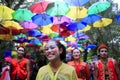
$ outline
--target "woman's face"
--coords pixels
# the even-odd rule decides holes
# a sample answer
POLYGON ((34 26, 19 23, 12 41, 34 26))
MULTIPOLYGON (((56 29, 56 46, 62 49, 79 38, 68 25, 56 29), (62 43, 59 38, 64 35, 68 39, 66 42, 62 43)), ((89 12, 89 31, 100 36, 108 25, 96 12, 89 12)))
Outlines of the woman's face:
POLYGON ((108 50, 105 48, 100 49, 100 50, 99 54, 100 52, 100 57, 105 58, 109 57, 108 56, 108 50))
POLYGON ((74 59, 79 59, 81 55, 80 50, 78 49, 74 49, 72 55, 74 59))
POLYGON ((24 48, 23 47, 19 47, 17 50, 18 56, 21 57, 24 55, 24 48))
POLYGON ((60 53, 58 46, 57 47, 56 42, 52 41, 51 41, 47 43, 45 49, 45 54, 49 61, 51 61, 57 58, 59 58, 57 57, 61 54, 60 53))

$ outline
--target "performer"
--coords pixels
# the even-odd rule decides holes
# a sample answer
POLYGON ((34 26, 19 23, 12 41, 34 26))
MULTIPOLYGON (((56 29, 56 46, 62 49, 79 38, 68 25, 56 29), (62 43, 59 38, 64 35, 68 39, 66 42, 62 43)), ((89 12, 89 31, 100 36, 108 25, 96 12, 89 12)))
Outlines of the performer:
POLYGON ((98 48, 99 56, 100 54, 100 59, 95 65, 95 69, 94 80, 120 80, 120 72, 118 66, 118 65, 115 59, 111 58, 108 58, 108 48, 105 44, 101 44, 98 48))
POLYGON ((72 51, 72 56, 73 60, 67 63, 72 66, 76 69, 77 77, 78 75, 78 80, 89 80, 90 78, 90 71, 89 67, 87 63, 80 60, 81 55, 81 51, 77 48, 74 48, 72 51))
POLYGON ((66 50, 64 46, 58 41, 50 41, 46 44, 45 51, 45 55, 49 61, 50 62, 46 65, 40 68, 37 75, 36 80, 78 80, 74 67, 71 66, 63 62, 65 60, 66 54, 66 50))
POLYGON ((24 54, 25 48, 23 46, 19 46, 17 49, 17 54, 18 52, 17 57, 18 58, 13 58, 11 62, 11 69, 10 74, 11 80, 31 80, 29 79, 30 77, 30 61, 26 58, 24 58, 25 52, 24 54))

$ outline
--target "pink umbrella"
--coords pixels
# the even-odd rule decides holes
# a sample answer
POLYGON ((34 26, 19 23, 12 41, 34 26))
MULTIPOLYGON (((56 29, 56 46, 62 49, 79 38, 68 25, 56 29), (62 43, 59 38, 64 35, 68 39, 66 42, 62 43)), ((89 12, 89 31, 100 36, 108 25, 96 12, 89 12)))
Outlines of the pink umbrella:
POLYGON ((26 21, 24 22, 20 22, 20 25, 25 28, 28 29, 34 29, 38 27, 39 26, 31 21, 26 21))
POLYGON ((38 2, 34 4, 29 8, 31 12, 36 13, 40 13, 45 12, 46 9, 49 2, 47 1, 41 1, 43 2, 38 2))
POLYGON ((54 25, 55 24, 61 24, 65 22, 70 23, 71 21, 71 19, 65 16, 54 16, 56 17, 52 17, 51 19, 54 25))

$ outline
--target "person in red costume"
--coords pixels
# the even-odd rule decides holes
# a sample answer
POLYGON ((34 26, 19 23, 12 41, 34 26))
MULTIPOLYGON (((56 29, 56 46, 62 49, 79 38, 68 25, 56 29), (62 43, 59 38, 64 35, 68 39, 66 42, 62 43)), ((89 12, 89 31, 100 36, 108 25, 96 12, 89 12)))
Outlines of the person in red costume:
POLYGON ((91 72, 90 74, 90 69, 87 63, 80 60, 81 55, 81 51, 77 48, 75 48, 71 51, 73 60, 68 62, 67 64, 68 64, 74 67, 76 71, 78 78, 78 80, 89 80, 90 78, 90 76, 91 72))
POLYGON ((95 69, 94 80, 120 80, 120 72, 118 66, 118 65, 115 59, 111 58, 108 57, 108 46, 104 45, 106 44, 102 44, 98 47, 98 51, 100 56, 100 60, 98 60, 98 61, 95 65, 95 69))
POLYGON ((18 48, 17 46, 17 53, 18 53, 16 58, 13 58, 11 61, 11 69, 10 74, 11 80, 31 80, 29 79, 30 77, 30 61, 26 58, 24 58, 25 52, 24 54, 25 48, 23 46, 19 46, 18 48))

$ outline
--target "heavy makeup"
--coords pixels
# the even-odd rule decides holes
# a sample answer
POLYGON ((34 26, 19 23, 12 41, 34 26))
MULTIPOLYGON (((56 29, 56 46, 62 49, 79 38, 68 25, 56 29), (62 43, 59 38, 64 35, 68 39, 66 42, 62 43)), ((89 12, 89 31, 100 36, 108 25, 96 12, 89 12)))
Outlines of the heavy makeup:
POLYGON ((74 49, 72 55, 74 59, 79 59, 81 55, 80 50, 78 49, 74 49))
POLYGON ((47 43, 45 49, 45 54, 48 60, 51 61, 57 58, 60 54, 59 49, 56 43, 57 42, 51 41, 47 43))

